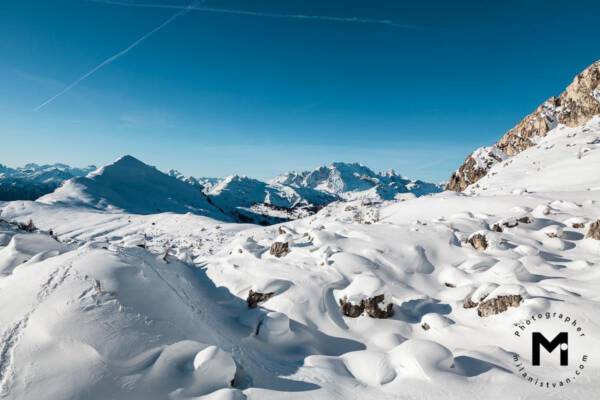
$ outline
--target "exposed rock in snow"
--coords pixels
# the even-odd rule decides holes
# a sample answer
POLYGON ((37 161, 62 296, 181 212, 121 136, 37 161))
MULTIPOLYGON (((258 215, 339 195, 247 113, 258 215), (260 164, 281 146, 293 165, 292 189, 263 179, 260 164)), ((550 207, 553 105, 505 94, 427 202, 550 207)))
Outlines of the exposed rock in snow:
POLYGON ((274 292, 264 293, 256 292, 252 290, 250 290, 246 301, 248 305, 249 308, 256 308, 260 302, 261 303, 262 303, 268 300, 272 297, 273 297, 275 293, 274 292))
POLYGON ((393 303, 384 304, 385 296, 383 295, 379 295, 366 299, 364 305, 364 309, 368 316, 372 318, 384 319, 393 316, 394 312, 393 303))
POLYGON ((348 317, 355 318, 359 317, 364 312, 365 308, 365 304, 364 300, 360 300, 358 303, 354 303, 346 298, 348 297, 344 297, 339 300, 340 308, 341 306, 341 311, 343 315, 348 317))
POLYGON ((600 220, 594 221, 596 222, 591 223, 587 233, 586 237, 598 240, 600 240, 600 220))
POLYGON ((289 253, 289 243, 287 242, 275 242, 271 245, 270 250, 270 254, 276 257, 282 257, 289 253))
POLYGON ((480 233, 475 233, 469 237, 468 242, 476 249, 480 251, 482 251, 486 250, 488 246, 488 242, 487 238, 484 234, 480 233))
POLYGON ((520 295, 502 295, 491 299, 487 299, 481 302, 478 307, 478 315, 481 317, 486 317, 498 314, 507 311, 509 307, 518 307, 523 300, 520 295))

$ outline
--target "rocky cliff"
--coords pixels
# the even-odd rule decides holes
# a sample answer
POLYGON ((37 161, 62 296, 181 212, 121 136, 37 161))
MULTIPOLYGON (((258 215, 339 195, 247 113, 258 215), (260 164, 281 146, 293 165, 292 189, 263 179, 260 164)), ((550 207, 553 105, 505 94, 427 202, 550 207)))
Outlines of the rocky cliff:
POLYGON ((574 81, 557 97, 551 97, 502 137, 495 145, 478 149, 466 158, 463 164, 452 175, 446 188, 447 190, 462 191, 467 187, 482 178, 494 164, 515 155, 536 144, 538 139, 545 136, 548 132, 559 124, 571 127, 582 125, 596 115, 600 115, 600 59, 588 67, 575 77, 574 81))

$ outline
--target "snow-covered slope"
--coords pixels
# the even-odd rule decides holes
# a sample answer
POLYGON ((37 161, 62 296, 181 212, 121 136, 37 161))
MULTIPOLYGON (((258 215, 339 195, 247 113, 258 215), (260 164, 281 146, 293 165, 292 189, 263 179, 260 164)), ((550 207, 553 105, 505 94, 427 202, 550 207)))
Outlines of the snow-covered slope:
POLYGON ((505 133, 495 145, 478 149, 466 158, 463 163, 452 175, 447 186, 448 190, 462 191, 467 187, 485 176, 492 167, 506 159, 534 146, 550 132, 559 125, 575 128, 588 122, 595 116, 600 115, 600 60, 592 64, 576 76, 571 84, 557 97, 551 97, 509 131, 505 133))
POLYGON ((66 182, 54 192, 42 197, 37 201, 48 204, 60 204, 66 206, 82 206, 111 211, 120 210, 136 214, 151 214, 165 212, 174 212, 181 213, 190 212, 215 218, 224 219, 229 219, 213 205, 199 189, 176 178, 163 173, 153 167, 149 166, 130 156, 124 156, 113 163, 97 170, 84 177, 74 178, 66 182))
POLYGON ((600 388, 600 312, 597 305, 599 241, 583 237, 600 213, 600 190, 489 196, 466 196, 449 192, 398 202, 366 205, 362 202, 334 203, 311 217, 268 228, 235 226, 219 243, 202 243, 231 224, 219 226, 202 216, 165 214, 138 216, 31 202, 5 203, 1 216, 7 220, 34 221, 39 228, 52 231, 61 243, 42 233, 27 233, 1 222, 0 261, 11 266, 0 280, 0 392, 9 399, 166 399, 190 399, 209 394, 205 399, 340 399, 355 398, 500 399, 508 393, 522 399, 560 399, 593 398, 600 388), (560 389, 539 388, 522 378, 513 361, 513 353, 527 354, 531 345, 514 338, 514 323, 546 310, 557 310, 575 317, 587 334, 583 346, 590 351, 583 375, 560 389), (382 294, 395 313, 388 319, 344 316, 338 301, 345 298, 355 301, 382 294), (521 296, 521 302, 495 315, 480 317, 477 308, 465 308, 465 299, 478 303, 505 295, 521 296), (245 300, 250 290, 273 294, 256 308, 248 308, 245 300), (478 251, 468 241, 475 232, 487 236, 488 247, 478 251), (280 258, 268 252, 274 242, 288 243, 288 252, 280 258), (189 243, 212 248, 201 257, 191 257, 189 243), (165 257, 164 238, 173 237, 171 248, 165 257))
POLYGON ((53 191, 65 181, 71 178, 84 176, 88 173, 96 169, 95 165, 84 168, 74 168, 64 164, 49 164, 40 165, 33 163, 29 163, 23 167, 11 168, 0 165, 0 200, 33 200, 41 196, 53 191))
POLYGON ((577 191, 600 190, 600 115, 582 126, 571 128, 561 125, 548 132, 546 136, 538 140, 536 145, 529 148, 512 157, 497 163, 490 168, 487 174, 477 182, 465 188, 467 193, 479 193, 483 194, 508 193, 515 191, 544 192, 553 191, 577 191))
POLYGON ((412 193, 418 196, 442 191, 441 186, 421 181, 414 181, 404 178, 393 171, 389 171, 383 174, 374 172, 367 167, 357 163, 345 163, 337 162, 329 165, 316 168, 312 171, 294 172, 289 172, 275 178, 270 182, 295 187, 308 188, 333 194, 349 199, 360 198, 372 198, 382 200, 392 200, 397 194, 412 193))
POLYGON ((298 188, 274 183, 270 184, 243 176, 234 175, 226 178, 213 187, 207 193, 212 202, 229 214, 248 221, 258 223, 262 221, 269 222, 269 218, 281 221, 292 219, 312 214, 321 207, 335 201, 337 197, 328 193, 306 188, 298 188))

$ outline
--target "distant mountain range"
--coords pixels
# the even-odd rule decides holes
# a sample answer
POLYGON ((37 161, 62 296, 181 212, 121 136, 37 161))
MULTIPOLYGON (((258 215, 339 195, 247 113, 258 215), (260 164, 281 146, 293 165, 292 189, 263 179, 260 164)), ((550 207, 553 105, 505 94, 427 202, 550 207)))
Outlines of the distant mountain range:
POLYGON ((90 166, 83 168, 74 168, 64 164, 48 164, 40 165, 33 163, 29 163, 23 167, 15 168, 10 168, 0 164, 0 201, 21 200, 34 200, 44 195, 52 192, 65 181, 72 178, 84 176, 97 168, 94 166, 90 166))
POLYGON ((86 207, 104 210, 122 210, 137 214, 150 214, 162 212, 190 212, 223 220, 232 220, 266 225, 310 215, 332 202, 362 199, 373 201, 391 200, 400 196, 418 196, 441 191, 441 187, 435 184, 407 179, 393 172, 377 173, 362 165, 354 163, 335 163, 317 168, 313 171, 291 172, 279 176, 268 182, 237 175, 222 179, 187 177, 173 169, 166 174, 130 156, 124 156, 113 163, 99 169, 92 167, 79 169, 60 164, 40 166, 33 163, 19 169, 1 168, 0 200, 37 200, 44 203, 86 207))

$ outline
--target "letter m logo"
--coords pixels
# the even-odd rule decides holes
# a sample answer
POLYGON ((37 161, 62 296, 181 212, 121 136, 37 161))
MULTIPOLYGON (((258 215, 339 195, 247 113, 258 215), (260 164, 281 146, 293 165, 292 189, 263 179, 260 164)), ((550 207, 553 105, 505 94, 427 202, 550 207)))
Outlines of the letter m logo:
POLYGON ((561 332, 553 339, 549 341, 539 332, 532 332, 532 363, 535 367, 540 365, 540 346, 545 348, 547 352, 551 353, 555 348, 560 346, 560 366, 568 366, 568 332, 561 332))

